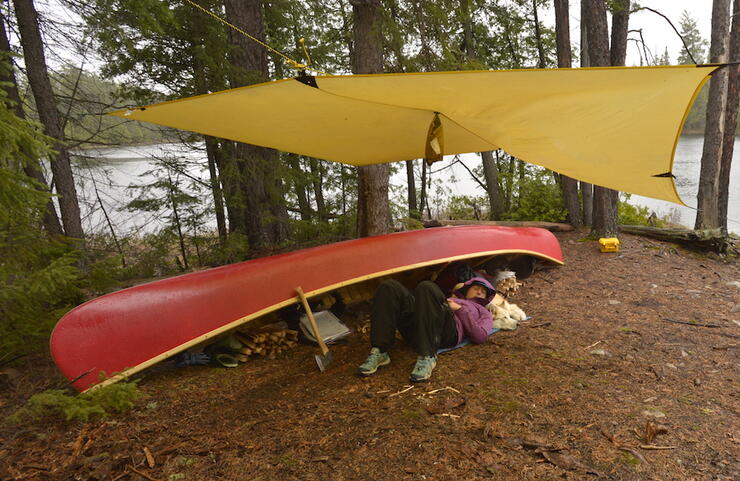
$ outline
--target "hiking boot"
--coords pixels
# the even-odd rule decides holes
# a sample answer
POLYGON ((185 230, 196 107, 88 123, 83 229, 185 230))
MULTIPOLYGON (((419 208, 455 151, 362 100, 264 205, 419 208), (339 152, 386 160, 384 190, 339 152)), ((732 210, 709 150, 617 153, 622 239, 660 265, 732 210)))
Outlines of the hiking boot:
POLYGON ((358 376, 369 376, 375 373, 379 367, 387 365, 390 363, 390 358, 387 352, 380 352, 379 348, 374 347, 370 350, 370 354, 363 364, 358 367, 357 372, 358 376))
POLYGON ((419 356, 410 377, 410 382, 425 382, 431 377, 433 369, 436 367, 436 356, 419 356))

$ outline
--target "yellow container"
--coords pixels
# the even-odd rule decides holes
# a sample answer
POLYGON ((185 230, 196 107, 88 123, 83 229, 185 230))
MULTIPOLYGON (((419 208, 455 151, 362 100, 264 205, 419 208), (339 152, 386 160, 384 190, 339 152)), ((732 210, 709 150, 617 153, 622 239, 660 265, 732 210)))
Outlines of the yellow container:
POLYGON ((618 238, 600 238, 599 240, 600 248, 601 252, 618 252, 620 243, 618 238))

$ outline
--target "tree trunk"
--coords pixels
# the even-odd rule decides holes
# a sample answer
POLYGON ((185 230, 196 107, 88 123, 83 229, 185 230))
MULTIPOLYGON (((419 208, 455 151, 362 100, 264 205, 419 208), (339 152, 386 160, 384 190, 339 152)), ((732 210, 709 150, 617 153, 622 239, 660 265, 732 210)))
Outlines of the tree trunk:
POLYGON ((618 203, 618 192, 614 190, 598 186, 594 186, 593 191, 593 222, 592 231, 595 236, 602 237, 615 237, 618 233, 618 203))
MULTIPOLYGON (((592 66, 609 66, 610 62, 608 29, 605 0, 584 0, 586 7, 586 27, 587 31, 589 60, 592 66)), ((598 186, 594 186, 593 215, 592 233, 599 237, 612 237, 618 233, 617 218, 617 209, 618 193, 613 190, 598 186)))
POLYGON ((610 65, 609 40, 605 0, 584 0, 586 18, 582 19, 586 22, 586 30, 588 42, 588 53, 590 66, 599 67, 610 65))
POLYGON ((486 184, 486 189, 488 194, 490 210, 489 211, 489 220, 499 220, 503 213, 503 203, 498 180, 498 169, 492 151, 483 151, 481 155, 482 162, 486 184))
MULTIPOLYGON (((421 62, 423 69, 427 71, 432 71, 434 68, 434 61, 432 56, 432 52, 429 46, 430 44, 427 28, 423 13, 423 2, 419 0, 412 0, 412 6, 416 19, 419 36, 420 49, 419 54, 419 58, 424 59, 421 62)), ((357 3, 377 3, 373 0, 350 0, 353 6, 357 3)))
POLYGON ((293 176, 293 185, 298 203, 299 214, 302 221, 309 221, 312 216, 312 210, 308 198, 306 190, 306 185, 307 183, 305 179, 306 174, 300 166, 299 158, 297 154, 287 153, 287 161, 290 168, 294 171, 293 176))
POLYGON ((419 210, 420 218, 423 218, 424 214, 425 207, 427 206, 427 170, 428 166, 426 161, 422 161, 421 165, 422 167, 421 174, 420 191, 419 210))
POLYGON ((240 181, 241 176, 236 158, 236 147, 235 142, 225 140, 216 152, 216 164, 220 173, 220 178, 223 190, 223 194, 228 220, 229 232, 234 232, 246 235, 244 216, 245 208, 245 202, 240 181))
POLYGON ((268 223, 270 230, 270 240, 272 244, 280 244, 286 242, 290 236, 288 221, 289 221, 289 216, 285 199, 285 190, 283 180, 277 172, 277 167, 280 157, 276 150, 269 149, 274 153, 273 160, 268 166, 270 169, 269 176, 272 180, 272 185, 267 187, 269 211, 271 215, 268 223))
POLYGON ((474 52, 473 27, 472 16, 470 10, 470 0, 460 0, 461 21, 463 33, 462 51, 466 62, 469 62, 473 60, 475 56, 474 52))
POLYGON ((509 155, 508 158, 508 175, 506 181, 506 188, 505 207, 507 212, 511 212, 513 209, 513 197, 514 175, 515 170, 516 160, 513 156, 509 155))
POLYGON ((53 176, 53 182, 56 189, 65 235, 72 238, 84 239, 76 190, 68 152, 64 142, 64 135, 61 118, 57 108, 46 66, 45 56, 38 21, 38 16, 32 0, 14 0, 16 18, 21 37, 28 80, 33 93, 40 120, 44 128, 45 134, 55 139, 54 150, 59 153, 50 159, 53 176))
MULTIPOLYGON (((572 62, 569 25, 569 4, 568 0, 554 0, 556 24, 555 22, 556 38, 556 50, 559 68, 572 68, 572 62)), ((560 182, 563 200, 568 213, 568 222, 575 227, 581 227, 583 223, 578 195, 578 184, 576 180, 564 175, 560 175, 560 182)))
MULTIPOLYGON (((287 210, 283 195, 282 182, 277 173, 279 157, 275 150, 237 142, 236 149, 236 160, 239 176, 239 186, 245 201, 244 224, 237 229, 245 232, 251 248, 283 242, 287 239, 287 210)), ((237 70, 231 77, 232 87, 250 85, 268 80, 267 52, 264 47, 230 28, 229 33, 230 42, 235 47, 231 53, 231 61, 237 70)), ((258 39, 264 41, 265 35, 262 4, 259 0, 225 0, 226 16, 229 22, 258 39)))
POLYGON ((328 221, 328 213, 327 211, 323 193, 323 171, 319 160, 315 158, 309 158, 309 164, 312 176, 312 183, 316 202, 319 221, 324 222, 328 221))
POLYGON ((420 211, 417 204, 414 170, 414 160, 405 160, 407 177, 407 195, 409 215, 410 218, 419 219, 421 218, 420 211))
MULTIPOLYGON (((583 218, 584 225, 592 226, 593 222, 593 188, 592 184, 584 182, 579 182, 580 186, 582 206, 583 218)), ((581 20, 580 37, 581 41, 580 62, 580 67, 589 67, 591 64, 588 51, 588 37, 586 27, 586 11, 588 7, 586 1, 581 1, 581 20)))
MULTIPOLYGON (((728 66, 728 81, 726 107, 724 121, 723 145, 719 176, 718 224, 725 234, 727 233, 727 224, 730 175, 733 156, 738 111, 740 80, 740 65, 728 66)), ((740 61, 740 0, 734 0, 729 55, 729 61, 734 62, 740 61)))
MULTIPOLYGON (((432 212, 431 214, 430 204, 428 200, 429 191, 431 190, 432 180, 432 171, 430 166, 428 167, 426 178, 426 189, 425 206, 428 220, 432 218, 432 212)), ((425 164, 427 162, 422 162, 425 164)))
MULTIPOLYGON (((204 12, 196 10, 189 19, 190 23, 189 27, 192 33, 190 49, 193 61, 193 80, 197 94, 206 94, 212 91, 221 90, 225 87, 219 82, 214 81, 202 59, 203 55, 202 50, 206 49, 208 44, 208 37, 206 29, 209 20, 204 12), (218 85, 209 85, 209 83, 217 83, 218 85)), ((222 245, 226 243, 228 234, 226 223, 222 187, 217 168, 217 159, 219 155, 219 147, 218 140, 209 136, 204 136, 210 180, 211 193, 213 198, 219 241, 222 245)), ((204 1, 200 0, 199 4, 204 1)))
MULTIPOLYGON (((59 236, 64 234, 64 233, 55 208, 48 185, 40 166, 39 160, 27 155, 26 162, 23 163, 23 169, 25 174, 38 182, 43 190, 49 194, 49 198, 47 202, 43 217, 44 228, 50 236, 59 236)), ((5 18, 0 13, 0 49, 4 55, 3 59, 8 61, 7 74, 0 73, 0 82, 4 82, 8 98, 13 104, 13 108, 17 117, 25 120, 25 114, 17 87, 17 83, 11 58, 11 47, 5 29, 5 18)))
POLYGON ((593 188, 592 184, 584 182, 579 182, 579 187, 582 201, 583 213, 583 225, 590 226, 593 224, 593 188))
POLYGON ((628 26, 630 6, 630 0, 612 0, 611 4, 612 8, 612 30, 610 54, 610 65, 615 66, 625 66, 626 53, 628 30, 628 26))
POLYGON ((173 211, 173 218, 179 241, 180 248, 183 259, 184 270, 189 270, 189 265, 183 232, 179 215, 178 206, 174 193, 172 178, 170 174, 168 173, 170 196, 171 204, 173 211))
MULTIPOLYGON (((388 233, 390 229, 390 213, 388 199, 388 195, 390 168, 388 164, 375 165, 358 167, 358 210, 357 217, 359 237, 371 236, 388 233)), ((358 74, 382 73, 383 69, 381 23, 380 0, 351 0, 353 11, 353 42, 354 46, 352 59, 353 73, 358 74)))
POLYGON ((534 19, 534 26, 535 38, 537 46, 538 52, 538 67, 542 69, 546 68, 546 59, 543 46, 541 35, 539 22, 538 17, 537 4, 537 0, 532 0, 533 13, 534 19))
POLYGON ((554 0, 555 18, 556 44, 556 50, 559 68, 572 68, 572 61, 570 37, 569 22, 569 0, 554 0))
MULTIPOLYGON (((695 225, 695 229, 711 229, 720 227, 718 202, 719 192, 719 174, 723 148, 724 118, 728 79, 728 68, 723 68, 714 72, 710 81, 706 118, 706 123, 697 200, 697 213, 695 225)), ((730 0, 714 0, 712 12, 712 27, 709 63, 721 63, 727 61, 729 42, 729 18, 730 0)))
POLYGON ((211 189, 214 201, 214 209, 216 217, 218 234, 220 243, 223 244, 227 241, 227 231, 224 207, 223 195, 220 181, 217 170, 216 162, 218 146, 216 139, 209 136, 204 136, 206 149, 210 180, 211 189))
POLYGON ((720 253, 726 253, 732 251, 737 241, 722 234, 721 229, 694 230, 679 228, 660 228, 645 226, 623 225, 619 227, 622 232, 648 237, 679 244, 686 246, 695 250, 706 251, 712 251, 720 253))

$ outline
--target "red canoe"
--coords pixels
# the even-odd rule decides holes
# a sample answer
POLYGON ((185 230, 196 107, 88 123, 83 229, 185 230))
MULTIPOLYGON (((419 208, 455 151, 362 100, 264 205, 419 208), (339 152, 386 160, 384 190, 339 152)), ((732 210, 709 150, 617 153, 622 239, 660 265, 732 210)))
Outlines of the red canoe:
POLYGON ((301 285, 307 296, 314 296, 370 279, 450 261, 506 254, 525 254, 562 265, 562 253, 557 239, 547 230, 536 228, 515 228, 492 226, 461 226, 411 231, 347 241, 244 262, 157 281, 115 292, 87 302, 68 312, 57 324, 51 336, 51 353, 58 367, 80 392, 98 384, 105 385, 131 375, 173 355, 249 321, 296 302, 296 287, 301 285), (101 383, 101 372, 110 377, 101 383))

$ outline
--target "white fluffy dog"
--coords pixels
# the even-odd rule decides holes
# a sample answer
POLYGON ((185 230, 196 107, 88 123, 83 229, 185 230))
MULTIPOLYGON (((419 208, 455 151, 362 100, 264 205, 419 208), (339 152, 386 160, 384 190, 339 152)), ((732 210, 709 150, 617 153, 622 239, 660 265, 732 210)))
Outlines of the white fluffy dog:
POLYGON ((491 302, 487 306, 488 310, 492 313, 494 319, 493 324, 494 328, 505 330, 515 330, 519 321, 525 320, 527 316, 524 311, 515 304, 510 303, 501 296, 497 294, 491 302))

